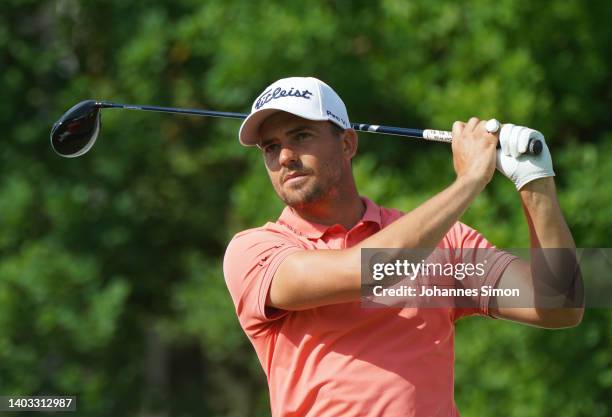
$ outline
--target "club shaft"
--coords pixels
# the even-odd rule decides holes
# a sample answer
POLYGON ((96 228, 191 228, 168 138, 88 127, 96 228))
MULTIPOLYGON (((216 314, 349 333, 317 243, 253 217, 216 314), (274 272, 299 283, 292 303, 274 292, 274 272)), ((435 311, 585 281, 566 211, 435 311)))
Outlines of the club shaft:
POLYGON ((204 110, 198 109, 180 108, 166 107, 143 105, 119 104, 106 102, 102 102, 98 104, 103 108, 118 108, 130 110, 138 110, 169 113, 184 114, 197 115, 215 117, 239 119, 244 119, 248 116, 242 113, 224 112, 204 110))
MULTIPOLYGON (((419 129, 377 125, 358 123, 352 123, 351 126, 354 130, 360 131, 424 139, 431 141, 450 143, 452 142, 452 133, 448 131, 435 130, 429 129, 419 129)), ((196 109, 166 107, 143 105, 135 105, 121 104, 106 102, 97 102, 97 105, 102 108, 117 108, 133 110, 142 110, 147 111, 197 115, 214 117, 240 119, 245 119, 248 115, 243 113, 225 112, 196 109)), ((543 145, 539 140, 531 139, 528 145, 527 153, 537 155, 542 151, 543 145)), ((499 149, 499 142, 497 145, 499 149)))
MULTIPOLYGON (((451 142, 451 132, 428 130, 377 125, 358 123, 352 123, 352 128, 358 131, 377 133, 424 139, 438 141, 447 142, 451 142), (437 132, 435 135, 430 132, 437 132)), ((249 115, 244 113, 225 112, 188 108, 179 108, 143 105, 122 104, 107 102, 99 102, 98 105, 102 108, 118 108, 132 110, 138 110, 169 113, 186 114, 235 119, 244 119, 249 115)))

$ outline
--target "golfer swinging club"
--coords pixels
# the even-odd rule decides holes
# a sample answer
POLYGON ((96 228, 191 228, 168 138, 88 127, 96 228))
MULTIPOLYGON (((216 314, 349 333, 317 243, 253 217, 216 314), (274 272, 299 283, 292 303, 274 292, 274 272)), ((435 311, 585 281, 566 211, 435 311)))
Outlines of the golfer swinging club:
POLYGON ((408 213, 379 206, 357 192, 350 162, 357 152, 358 138, 350 124, 345 105, 331 87, 316 78, 293 77, 275 81, 255 100, 250 114, 240 128, 239 139, 242 145, 259 147, 275 193, 287 204, 277 221, 238 233, 229 244, 224 259, 224 276, 242 327, 253 345, 268 380, 272 416, 352 417, 363 416, 459 416, 453 394, 454 322, 464 316, 481 315, 549 328, 576 326, 581 320, 584 308, 505 308, 484 295, 479 301, 479 308, 363 308, 360 303, 361 275, 361 248, 473 248, 489 252, 486 282, 503 289, 517 282, 529 283, 534 281, 529 263, 496 249, 479 232, 457 221, 490 181, 496 168, 514 182, 523 205, 533 248, 575 248, 575 243, 557 201, 551 157, 545 142, 540 156, 523 156, 532 130, 508 124, 501 127, 495 120, 487 122, 474 118, 452 124, 452 150, 456 181, 408 213))

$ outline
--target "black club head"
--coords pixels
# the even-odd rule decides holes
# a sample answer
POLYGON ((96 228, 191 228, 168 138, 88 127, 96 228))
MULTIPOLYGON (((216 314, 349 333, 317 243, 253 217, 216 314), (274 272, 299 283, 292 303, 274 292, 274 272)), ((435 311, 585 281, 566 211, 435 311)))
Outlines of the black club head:
POLYGON ((100 131, 101 121, 100 114, 101 104, 94 100, 87 100, 79 103, 68 110, 53 126, 50 134, 52 147, 56 153, 63 157, 71 158, 80 156, 89 151, 94 144, 100 131))

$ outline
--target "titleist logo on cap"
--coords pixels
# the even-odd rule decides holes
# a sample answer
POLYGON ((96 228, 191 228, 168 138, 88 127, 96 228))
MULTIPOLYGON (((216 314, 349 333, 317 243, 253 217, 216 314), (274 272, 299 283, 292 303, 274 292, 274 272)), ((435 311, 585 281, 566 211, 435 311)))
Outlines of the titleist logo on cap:
POLYGON ((280 98, 287 97, 291 96, 292 97, 308 99, 309 100, 313 93, 307 90, 299 90, 292 87, 288 91, 280 87, 276 87, 272 92, 272 89, 268 89, 262 93, 255 103, 255 109, 259 109, 266 104, 271 101, 280 98))

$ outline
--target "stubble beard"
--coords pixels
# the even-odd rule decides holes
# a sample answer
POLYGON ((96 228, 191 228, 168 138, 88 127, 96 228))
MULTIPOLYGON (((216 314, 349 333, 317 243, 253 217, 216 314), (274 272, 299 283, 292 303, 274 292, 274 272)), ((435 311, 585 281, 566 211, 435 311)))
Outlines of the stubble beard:
POLYGON ((317 202, 323 199, 328 194, 330 190, 325 188, 322 184, 316 183, 305 189, 294 190, 287 192, 283 189, 280 195, 281 200, 288 206, 298 209, 317 202))
POLYGON ((298 188, 287 191, 281 184, 277 190, 278 197, 288 206, 295 209, 302 209, 317 202, 337 196, 339 186, 342 176, 341 172, 335 172, 331 171, 329 166, 327 166, 327 181, 322 182, 311 177, 309 179, 309 183, 298 188))

